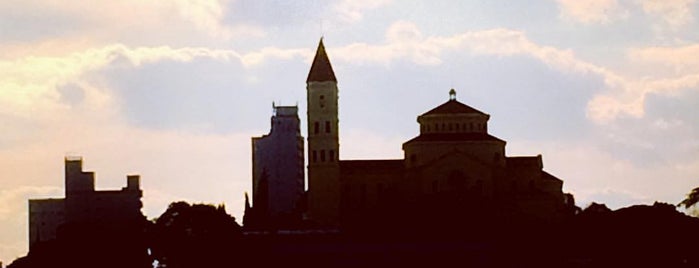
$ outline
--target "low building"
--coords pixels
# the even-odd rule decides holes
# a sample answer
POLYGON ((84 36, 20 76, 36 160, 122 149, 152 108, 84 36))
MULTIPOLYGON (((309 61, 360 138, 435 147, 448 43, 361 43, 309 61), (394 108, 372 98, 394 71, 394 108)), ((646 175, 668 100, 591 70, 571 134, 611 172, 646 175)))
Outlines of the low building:
POLYGON ((30 249, 39 242, 55 239, 59 237, 62 227, 69 225, 85 225, 93 227, 120 226, 145 220, 144 216, 141 211, 142 205, 141 201, 142 193, 140 186, 140 175, 127 175, 127 186, 119 190, 99 191, 95 190, 95 172, 85 172, 82 168, 82 157, 65 157, 65 198, 37 199, 29 200, 29 241, 30 249))

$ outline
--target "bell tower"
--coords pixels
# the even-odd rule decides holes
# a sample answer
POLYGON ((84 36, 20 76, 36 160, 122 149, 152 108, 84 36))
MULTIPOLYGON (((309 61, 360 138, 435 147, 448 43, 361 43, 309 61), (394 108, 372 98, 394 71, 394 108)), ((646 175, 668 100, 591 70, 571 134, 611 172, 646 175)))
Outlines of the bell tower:
POLYGON ((308 136, 308 163, 309 201, 308 206, 311 219, 327 227, 334 227, 338 226, 340 193, 339 177, 340 173, 339 162, 338 92, 337 81, 323 44, 323 39, 321 38, 310 70, 307 79, 307 114, 308 136))

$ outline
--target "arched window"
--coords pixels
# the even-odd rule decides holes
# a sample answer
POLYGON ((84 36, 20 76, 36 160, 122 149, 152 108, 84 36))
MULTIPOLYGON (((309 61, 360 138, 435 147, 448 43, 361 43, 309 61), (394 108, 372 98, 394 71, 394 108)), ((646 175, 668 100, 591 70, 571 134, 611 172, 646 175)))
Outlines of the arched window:
POLYGON ((313 150, 312 153, 312 161, 313 163, 317 162, 317 151, 313 150))
POLYGON ((321 162, 325 162, 326 161, 326 157, 325 150, 321 150, 320 153, 320 158, 321 162))
POLYGON ((334 162, 335 160, 335 154, 334 150, 329 150, 329 160, 330 162, 334 162))
POLYGON ((315 121, 317 122, 314 122, 314 134, 318 134, 319 132, 319 122, 315 121))
POLYGON ((329 121, 325 121, 325 133, 330 133, 330 123, 329 121))

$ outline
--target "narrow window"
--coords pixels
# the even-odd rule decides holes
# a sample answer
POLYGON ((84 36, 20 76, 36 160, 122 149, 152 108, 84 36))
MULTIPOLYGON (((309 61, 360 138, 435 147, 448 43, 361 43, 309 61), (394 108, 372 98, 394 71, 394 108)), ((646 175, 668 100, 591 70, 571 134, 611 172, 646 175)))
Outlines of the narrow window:
POLYGON ((325 121, 325 133, 330 133, 330 123, 329 121, 325 121))
POLYGON ((329 153, 329 160, 330 162, 334 162, 335 160, 335 154, 334 150, 330 150, 329 153))
POLYGON ((470 131, 473 131, 474 125, 473 127, 473 123, 471 121, 469 128, 470 131))
POLYGON ((320 158, 321 162, 325 162, 326 161, 326 157, 325 150, 321 150, 320 153, 320 158))
POLYGON ((315 162, 313 163, 317 162, 317 151, 313 150, 312 153, 312 162, 315 162))
POLYGON ((435 123, 434 127, 435 131, 439 131, 439 125, 435 123))
POLYGON ((452 123, 449 123, 448 126, 448 130, 450 131, 454 130, 453 129, 452 123))
POLYGON ((319 132, 319 122, 314 122, 314 134, 318 134, 319 132))

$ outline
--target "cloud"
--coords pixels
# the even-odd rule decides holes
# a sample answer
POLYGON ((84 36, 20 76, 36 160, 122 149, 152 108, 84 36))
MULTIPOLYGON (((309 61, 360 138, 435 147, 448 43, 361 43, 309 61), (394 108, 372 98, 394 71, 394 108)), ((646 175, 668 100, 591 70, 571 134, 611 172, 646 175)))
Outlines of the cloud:
MULTIPOLYGON (((391 25, 387 31, 385 44, 371 45, 364 43, 354 43, 343 47, 333 48, 333 58, 358 64, 379 63, 388 66, 394 61, 407 60, 415 64, 426 65, 437 65, 442 63, 444 53, 469 53, 475 55, 486 55, 504 57, 521 56, 534 58, 557 70, 570 73, 587 74, 597 75, 603 78, 606 89, 589 102, 588 117, 597 122, 603 123, 612 121, 622 115, 637 117, 643 116, 643 99, 648 90, 637 90, 637 85, 647 81, 634 81, 605 68, 578 58, 572 51, 538 44, 528 39, 524 32, 501 28, 479 31, 469 31, 445 37, 424 37, 415 24, 408 22, 400 21, 391 25)), ((660 89, 654 91, 663 93, 660 89)))
POLYGON ((336 4, 333 8, 334 11, 338 13, 340 19, 346 22, 355 23, 361 21, 364 15, 364 12, 382 7, 390 4, 393 0, 342 0, 336 4))
POLYGON ((663 47, 659 46, 639 48, 630 48, 627 55, 631 60, 639 63, 657 66, 658 63, 669 67, 673 67, 676 73, 699 72, 699 44, 689 44, 691 45, 679 46, 667 46, 663 47))
POLYGON ((41 41, 66 38, 83 39, 96 44, 105 44, 117 42, 132 44, 159 44, 165 41, 170 44, 186 44, 201 43, 205 41, 224 41, 240 37, 251 38, 264 36, 265 32, 261 28, 241 23, 231 26, 223 23, 231 0, 164 0, 142 1, 134 0, 98 2, 87 5, 76 1, 44 0, 29 0, 25 1, 3 1, 0 5, 0 22, 4 25, 17 25, 1 30, 7 40, 26 44, 41 41))
POLYGON ((617 0, 557 0, 560 11, 560 17, 570 20, 576 21, 585 24, 589 24, 600 23, 604 24, 627 16, 628 15, 626 11, 622 10, 617 0))
POLYGON ((650 15, 659 17, 665 23, 672 28, 677 28, 693 21, 694 19, 692 12, 692 6, 695 1, 693 0, 642 0, 641 3, 643 11, 650 15))

